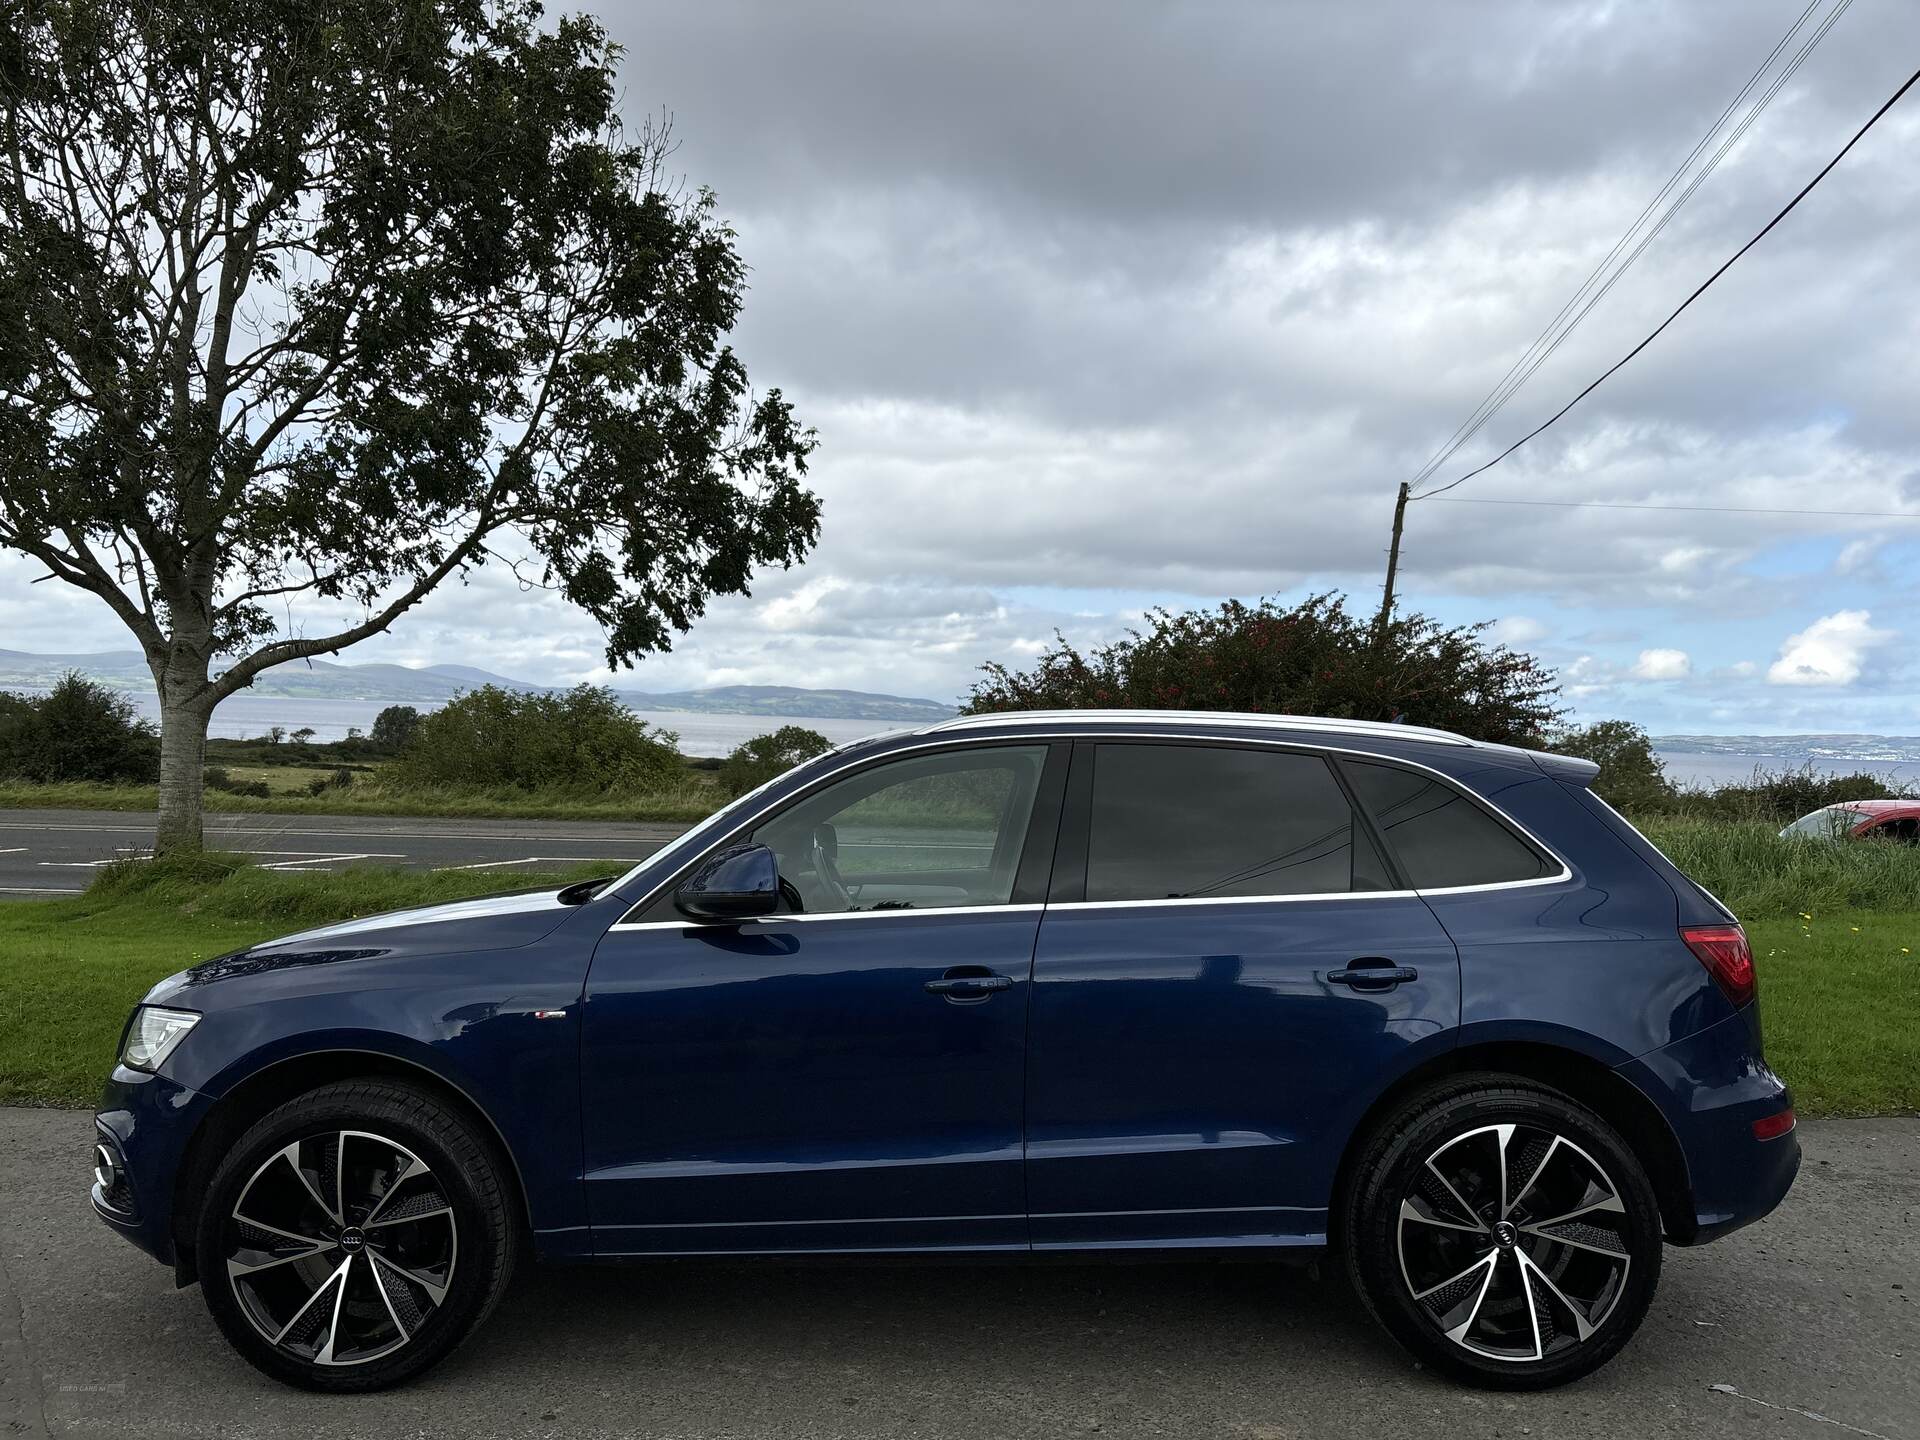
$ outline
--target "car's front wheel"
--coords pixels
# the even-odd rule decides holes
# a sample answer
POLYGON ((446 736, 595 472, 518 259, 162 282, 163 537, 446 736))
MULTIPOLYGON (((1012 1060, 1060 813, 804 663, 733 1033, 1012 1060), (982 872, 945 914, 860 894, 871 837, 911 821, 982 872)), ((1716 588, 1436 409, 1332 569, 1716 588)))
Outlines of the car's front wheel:
POLYGON ((230 1341, 256 1367, 283 1381, 317 1390, 364 1392, 400 1383, 436 1363, 472 1332, 497 1303, 511 1274, 517 1237, 503 1160, 481 1128, 427 1089, 382 1077, 324 1085, 279 1107, 249 1129, 219 1164, 208 1187, 197 1226, 199 1268, 208 1309, 230 1341))
POLYGON ((1656 1198, 1643 1166, 1611 1125, 1563 1094, 1510 1075, 1463 1076, 1414 1098, 1371 1135, 1356 1167, 1343 1218, 1348 1274, 1373 1315, 1416 1356, 1469 1383, 1501 1389, 1542 1389, 1586 1375, 1612 1357, 1631 1338, 1651 1300, 1660 1270, 1663 1236, 1656 1198))

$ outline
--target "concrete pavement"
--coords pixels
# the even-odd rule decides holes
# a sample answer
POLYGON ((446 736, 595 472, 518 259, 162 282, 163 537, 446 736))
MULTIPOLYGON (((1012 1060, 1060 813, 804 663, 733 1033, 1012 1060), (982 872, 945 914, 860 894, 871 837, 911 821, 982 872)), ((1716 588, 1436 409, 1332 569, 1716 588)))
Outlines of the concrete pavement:
MULTIPOLYGON (((685 829, 681 824, 419 818, 372 816, 249 815, 208 814, 205 840, 210 847, 246 853, 262 865, 291 872, 333 869, 356 863, 429 868, 493 865, 530 869, 549 868, 596 860, 636 862, 685 829)), ((84 889, 94 869, 118 857, 151 850, 155 823, 150 813, 73 810, 0 810, 0 899, 50 898, 84 889)))
POLYGON ((8 1436, 378 1437, 467 1436, 849 1437, 1220 1436, 1249 1440, 1307 1437, 1732 1436, 1816 1440, 1920 1440, 1920 1119, 1804 1122, 1806 1164, 1794 1193, 1771 1220, 1698 1251, 1670 1250, 1655 1308, 1632 1346, 1596 1377, 1558 1392, 1516 1397, 1463 1390, 1422 1373, 1335 1286, 1286 1268, 1258 1265, 809 1267, 690 1264, 627 1269, 553 1268, 524 1273, 485 1330, 447 1363, 401 1392, 352 1399, 309 1396, 267 1381, 227 1350, 195 1290, 173 1291, 169 1274, 106 1231, 85 1202, 90 1119, 72 1112, 0 1109, 0 1428, 8 1436))

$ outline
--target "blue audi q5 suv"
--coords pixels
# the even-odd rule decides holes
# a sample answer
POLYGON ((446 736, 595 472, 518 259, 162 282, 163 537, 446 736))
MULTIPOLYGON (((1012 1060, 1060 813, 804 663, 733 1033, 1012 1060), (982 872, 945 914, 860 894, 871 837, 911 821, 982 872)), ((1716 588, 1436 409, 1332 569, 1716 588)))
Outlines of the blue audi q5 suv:
POLYGON ((1535 1389, 1589 1373, 1625 1345, 1649 1307, 1666 1243, 1696 1245, 1768 1214, 1800 1163, 1788 1090, 1764 1062, 1752 956, 1736 919, 1591 792, 1592 764, 1405 726, 1234 714, 1068 712, 970 717, 844 746, 747 795, 619 878, 357 919, 219 957, 159 983, 133 1013, 98 1116, 92 1201, 103 1221, 201 1288, 218 1325, 249 1362, 286 1382, 328 1391, 374 1390, 417 1374, 449 1352, 494 1309, 517 1263, 706 1256, 1251 1254, 1305 1259, 1331 1249, 1371 1314, 1416 1357, 1471 1384, 1535 1389))

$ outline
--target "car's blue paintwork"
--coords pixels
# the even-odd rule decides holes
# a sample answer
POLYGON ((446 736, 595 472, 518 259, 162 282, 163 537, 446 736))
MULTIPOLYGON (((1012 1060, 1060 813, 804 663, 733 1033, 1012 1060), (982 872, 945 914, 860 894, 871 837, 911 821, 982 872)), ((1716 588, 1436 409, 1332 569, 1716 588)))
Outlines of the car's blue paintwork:
POLYGON ((993 912, 884 912, 745 927, 677 926, 612 931, 599 943, 588 988, 581 1079, 589 1211, 601 1254, 726 1250, 862 1250, 928 1243, 966 1248, 1025 1245, 1021 1128, 1028 975, 1040 913, 1038 906, 993 912), (925 985, 963 967, 1008 976, 1012 987, 960 1002, 926 992, 925 985))
POLYGON ((1157 1242, 1308 1243, 1325 1239, 1327 1198, 1344 1139, 1384 1077, 1401 1073, 1416 1056, 1451 1044, 1459 1013, 1458 965, 1451 941, 1419 898, 1230 902, 1187 906, 1051 907, 1044 918, 1035 960, 1027 1089, 1027 1180, 1035 1246, 1059 1248, 1157 1242), (1418 970, 1417 980, 1363 993, 1328 981, 1326 975, 1370 955, 1418 970))
MULTIPOLYGON (((1409 737, 1266 731, 1221 723, 1215 738, 1382 756, 1435 769, 1496 805, 1568 862, 1566 877, 1496 889, 1238 903, 914 912, 725 925, 631 924, 670 880, 828 773, 914 749, 989 738, 903 734, 866 742, 791 771, 583 904, 546 892, 370 917, 260 946, 163 981, 148 998, 204 1015, 156 1076, 117 1068, 99 1116, 133 1179, 136 1215, 110 1222, 161 1259, 175 1258, 181 1158, 214 1111, 287 1063, 328 1054, 349 1074, 360 1055, 421 1072, 465 1096, 494 1129, 519 1175, 538 1250, 551 1258, 646 1253, 1296 1245, 1323 1241, 1335 1173, 1361 1119, 1397 1084, 1461 1047, 1531 1043, 1599 1062, 1648 1099, 1647 1125, 1668 1127, 1686 1170, 1677 1239, 1709 1238, 1772 1209, 1799 1161, 1794 1137, 1755 1142, 1751 1122, 1786 1106, 1786 1089, 1762 1061, 1754 1006, 1737 1015, 1678 937, 1678 925, 1724 920, 1723 911, 1587 795, 1577 763, 1409 737), (1374 954, 1417 969, 1418 979, 1378 993, 1329 985, 1326 972, 1374 954), (972 969, 1007 976, 1009 988, 961 999, 925 992, 925 981, 972 969)), ((1191 726, 1048 719, 991 738, 1195 734, 1191 726)))

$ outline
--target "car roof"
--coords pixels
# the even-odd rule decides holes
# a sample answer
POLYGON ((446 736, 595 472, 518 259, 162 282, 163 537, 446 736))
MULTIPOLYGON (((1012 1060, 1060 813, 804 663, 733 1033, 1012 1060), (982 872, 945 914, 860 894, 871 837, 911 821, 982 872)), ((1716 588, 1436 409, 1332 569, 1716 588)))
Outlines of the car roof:
POLYGON ((904 732, 893 732, 888 738, 947 736, 959 738, 996 733, 1065 735, 1121 732, 1154 735, 1203 734, 1224 736, 1254 734, 1296 736, 1306 741, 1337 746, 1361 738, 1392 742, 1397 746, 1431 747, 1428 753, 1469 753, 1488 758, 1502 757, 1581 784, 1588 784, 1599 768, 1583 759, 1475 739, 1444 729, 1400 723, 1272 713, 1120 709, 1013 710, 958 716, 904 732))
POLYGON ((1920 813, 1920 798, 1902 799, 1874 799, 1840 802, 1824 807, 1829 810, 1849 810, 1875 816, 1902 815, 1911 812, 1920 813))

